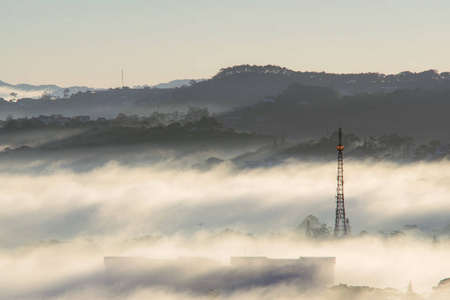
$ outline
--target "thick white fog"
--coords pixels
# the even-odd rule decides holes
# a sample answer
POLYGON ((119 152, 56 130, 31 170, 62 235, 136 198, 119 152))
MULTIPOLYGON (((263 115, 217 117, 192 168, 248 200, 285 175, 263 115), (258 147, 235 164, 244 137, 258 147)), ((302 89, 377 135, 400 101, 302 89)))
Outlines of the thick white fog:
MULTIPOLYGON (((450 242, 442 230, 450 221, 450 187, 449 162, 408 164, 403 165, 379 163, 345 162, 344 183, 346 211, 355 236, 365 229, 369 235, 341 240, 312 240, 295 233, 295 229, 310 213, 333 228, 334 221, 336 178, 336 163, 299 163, 293 161, 287 165, 269 169, 237 170, 225 163, 210 171, 201 171, 190 169, 166 169, 163 164, 150 167, 128 168, 113 162, 87 173, 78 173, 56 169, 41 175, 1 173, 0 217, 0 298, 47 299, 78 299, 85 298, 108 299, 175 299, 192 297, 160 289, 142 288, 130 291, 111 290, 104 280, 103 256, 142 256, 156 258, 176 258, 182 256, 203 256, 218 260, 227 265, 230 256, 265 256, 275 258, 296 258, 302 256, 336 256, 335 284, 362 285, 382 288, 392 287, 404 292, 410 279, 416 292, 427 293, 442 279, 450 276, 450 261, 447 256, 450 242), (389 232, 402 229, 403 225, 417 225, 421 230, 390 238, 380 237, 379 231, 389 232), (438 243, 432 241, 433 234, 437 236, 438 243)), ((295 299, 312 299, 282 286, 268 290, 258 289, 222 297, 237 299, 273 299, 282 295, 295 299)))

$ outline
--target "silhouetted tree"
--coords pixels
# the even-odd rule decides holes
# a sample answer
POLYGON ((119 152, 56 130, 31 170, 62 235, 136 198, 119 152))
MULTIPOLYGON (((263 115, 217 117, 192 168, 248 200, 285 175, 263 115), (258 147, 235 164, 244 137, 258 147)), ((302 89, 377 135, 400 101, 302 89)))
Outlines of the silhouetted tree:
POLYGON ((54 97, 51 93, 45 92, 41 95, 41 99, 45 101, 52 100, 54 99, 54 97))
POLYGON ((17 129, 18 127, 17 121, 15 120, 11 114, 9 114, 6 119, 6 124, 5 122, 4 128, 9 129, 7 130, 13 129, 17 129))
POLYGON ((185 122, 195 122, 199 120, 204 117, 209 117, 209 112, 208 108, 204 107, 205 108, 201 108, 197 106, 189 106, 188 111, 185 117, 185 122))
POLYGON ((14 92, 12 92, 11 91, 10 96, 12 96, 14 101, 15 101, 18 94, 14 92))
POLYGON ((65 88, 63 92, 64 96, 64 98, 68 98, 70 90, 67 88, 65 88))

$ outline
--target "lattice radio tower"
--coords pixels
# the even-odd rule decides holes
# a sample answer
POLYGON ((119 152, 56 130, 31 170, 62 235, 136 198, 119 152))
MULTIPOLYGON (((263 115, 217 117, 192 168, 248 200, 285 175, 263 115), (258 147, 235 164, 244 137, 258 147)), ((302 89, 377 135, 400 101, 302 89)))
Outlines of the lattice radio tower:
POLYGON ((344 201, 344 190, 343 185, 344 187, 343 172, 343 153, 344 147, 342 143, 342 130, 340 126, 339 131, 339 144, 337 145, 338 157, 337 156, 338 163, 337 184, 336 207, 336 213, 334 235, 337 237, 341 237, 347 235, 348 231, 348 219, 346 219, 344 201))

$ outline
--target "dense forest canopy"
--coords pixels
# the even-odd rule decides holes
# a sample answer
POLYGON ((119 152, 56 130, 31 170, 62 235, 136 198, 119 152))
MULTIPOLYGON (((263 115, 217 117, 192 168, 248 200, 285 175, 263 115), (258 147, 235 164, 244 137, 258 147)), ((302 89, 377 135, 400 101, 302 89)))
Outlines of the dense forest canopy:
POLYGON ((147 122, 154 124, 180 120, 185 111, 189 116, 189 107, 206 107, 227 126, 239 130, 273 135, 284 131, 288 137, 305 139, 323 136, 329 126, 334 127, 341 122, 351 131, 363 136, 395 134, 411 136, 422 142, 430 141, 436 139, 449 140, 447 129, 450 125, 450 121, 445 113, 450 107, 450 73, 431 70, 415 73, 407 71, 389 75, 378 73, 344 74, 334 74, 322 72, 301 72, 274 65, 259 66, 253 65, 239 65, 221 69, 212 79, 197 82, 193 81, 181 87, 166 89, 153 88, 133 89, 127 87, 107 90, 79 92, 71 95, 66 89, 63 97, 57 97, 48 93, 43 93, 40 99, 24 99, 15 93, 16 102, 0 100, 0 119, 4 119, 10 114, 16 118, 58 114, 69 116, 88 115, 94 119, 100 117, 110 119, 121 113, 138 117, 150 116, 147 122))
POLYGON ((222 68, 212 79, 217 79, 242 73, 274 74, 292 76, 308 76, 311 78, 317 77, 322 79, 331 78, 345 80, 352 80, 365 81, 374 83, 379 82, 390 82, 413 81, 418 82, 422 81, 445 80, 450 80, 450 72, 444 72, 440 73, 436 70, 431 69, 421 72, 416 72, 404 71, 397 74, 386 75, 386 74, 376 72, 337 74, 339 73, 311 72, 307 72, 295 71, 282 67, 274 65, 269 65, 261 66, 244 64, 246 65, 238 65, 226 68, 222 68))
POLYGON ((296 73, 295 71, 282 67, 274 65, 269 65, 261 66, 244 64, 246 65, 239 65, 231 67, 226 68, 222 68, 212 79, 216 79, 241 73, 254 73, 267 74, 288 75, 292 75, 296 73))

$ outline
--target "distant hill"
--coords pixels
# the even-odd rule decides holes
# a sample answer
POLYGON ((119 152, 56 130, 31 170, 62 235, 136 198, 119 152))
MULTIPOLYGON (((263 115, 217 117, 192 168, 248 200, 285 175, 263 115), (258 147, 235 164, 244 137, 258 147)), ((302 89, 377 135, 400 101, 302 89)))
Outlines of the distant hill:
MULTIPOLYGON (((41 170, 59 161, 63 168, 67 167, 80 171, 88 171, 105 164, 112 160, 128 165, 141 166, 147 164, 178 161, 181 165, 199 165, 213 154, 227 159, 232 157, 238 153, 252 151, 271 142, 271 137, 254 133, 241 133, 225 128, 212 117, 204 117, 197 121, 182 124, 177 122, 164 126, 160 124, 156 126, 150 126, 147 122, 136 118, 136 124, 130 124, 125 116, 121 116, 112 121, 93 121, 79 122, 75 120, 69 121, 64 126, 59 123, 45 124, 38 120, 29 119, 15 120, 9 120, 0 131, 0 170, 10 170, 15 172, 16 162, 29 162, 39 160, 39 165, 33 170, 41 170)), ((208 159, 208 167, 213 167, 220 159, 208 159)))
POLYGON ((201 81, 185 80, 177 80, 167 83, 167 86, 182 86, 170 88, 155 87, 133 88, 128 87, 103 90, 93 90, 74 93, 78 89, 88 89, 84 87, 75 87, 69 88, 71 96, 43 97, 39 99, 27 99, 22 93, 34 93, 38 96, 44 92, 56 94, 65 91, 54 85, 39 86, 2 84, 6 100, 11 99, 10 92, 16 89, 18 102, 3 101, 0 97, 0 119, 4 119, 10 114, 15 117, 36 116, 42 114, 63 114, 69 116, 88 115, 94 118, 102 117, 110 118, 122 113, 129 115, 148 116, 154 113, 185 112, 192 106, 206 107, 220 119, 226 126, 239 130, 279 136, 283 131, 288 139, 296 138, 309 139, 326 136, 329 127, 333 129, 341 122, 346 130, 365 137, 396 133, 400 135, 410 136, 421 142, 430 141, 434 139, 449 140, 448 131, 450 123, 446 113, 450 106, 450 73, 432 70, 416 73, 406 71, 393 75, 377 73, 347 74, 333 74, 322 72, 300 72, 273 65, 259 66, 241 65, 222 69, 210 79, 201 81))
POLYGON ((385 134, 396 134, 410 136, 421 143, 433 140, 449 141, 450 137, 449 133, 450 123, 447 113, 450 108, 450 88, 422 89, 404 89, 386 93, 359 94, 351 96, 337 96, 336 92, 330 88, 307 86, 299 84, 292 84, 272 101, 267 102, 261 101, 256 104, 237 108, 218 116, 219 120, 227 126, 240 130, 275 135, 279 136, 283 131, 290 138, 318 138, 327 135, 328 130, 333 132, 341 123, 346 132, 354 133, 362 137, 375 136, 385 134))
POLYGON ((214 105, 229 107, 254 104, 268 97, 275 97, 293 83, 299 83, 312 86, 332 87, 341 95, 352 95, 360 93, 391 92, 395 90, 409 88, 450 88, 450 72, 437 73, 434 69, 418 73, 414 73, 406 71, 393 75, 387 75, 379 73, 339 74, 320 72, 300 72, 273 65, 260 66, 240 65, 222 69, 211 79, 188 86, 182 87, 175 90, 172 96, 173 101, 179 103, 195 103, 199 105, 214 105))
POLYGON ((194 83, 202 82, 203 81, 207 80, 208 79, 183 79, 179 80, 173 80, 167 83, 162 83, 152 86, 154 88, 166 89, 175 88, 192 85, 194 83))
MULTIPOLYGON (((10 94, 14 92, 17 94, 16 99, 27 98, 38 98, 44 93, 48 93, 53 95, 57 97, 63 97, 66 87, 61 87, 52 84, 48 85, 40 85, 20 84, 14 85, 1 81, 0 82, 0 98, 9 99, 13 98, 10 94)), ((84 92, 93 89, 83 86, 72 86, 67 88, 69 91, 68 95, 73 94, 80 92, 84 92)))
MULTIPOLYGON (((20 84, 14 85, 4 82, 0 80, 0 98, 9 99, 13 98, 10 94, 13 92, 17 93, 17 99, 28 98, 39 98, 44 92, 51 94, 56 97, 64 97, 64 90, 67 88, 69 91, 68 96, 75 94, 79 92, 94 91, 102 91, 106 89, 99 89, 91 88, 84 86, 61 87, 52 84, 46 85, 40 85, 20 84)), ((186 86, 206 80, 207 79, 182 79, 180 80, 173 80, 167 83, 162 83, 152 86, 152 88, 165 89, 171 89, 186 86)), ((140 89, 149 88, 149 85, 142 86, 134 86, 133 89, 140 89)))
MULTIPOLYGON (((271 65, 262 66, 240 65, 221 69, 218 73, 210 79, 182 79, 158 84, 152 87, 148 86, 137 86, 132 89, 156 88, 172 90, 171 97, 168 101, 177 104, 202 105, 211 105, 225 108, 253 104, 269 97, 275 97, 293 83, 299 83, 312 86, 332 87, 341 95, 352 95, 360 93, 389 92, 400 89, 424 88, 428 89, 441 88, 450 88, 450 72, 439 73, 435 70, 431 70, 415 73, 407 71, 391 75, 378 73, 339 74, 320 72, 308 72, 294 71, 283 67, 271 65)), ((0 98, 11 99, 10 92, 18 93, 17 99, 26 98, 37 98, 44 92, 50 93, 57 97, 63 97, 65 88, 54 85, 41 85, 37 86, 25 84, 13 85, 0 81, 0 98)), ((101 91, 83 86, 68 87, 69 95, 87 91, 101 91)), ((126 98, 126 94, 122 95, 126 98)))

